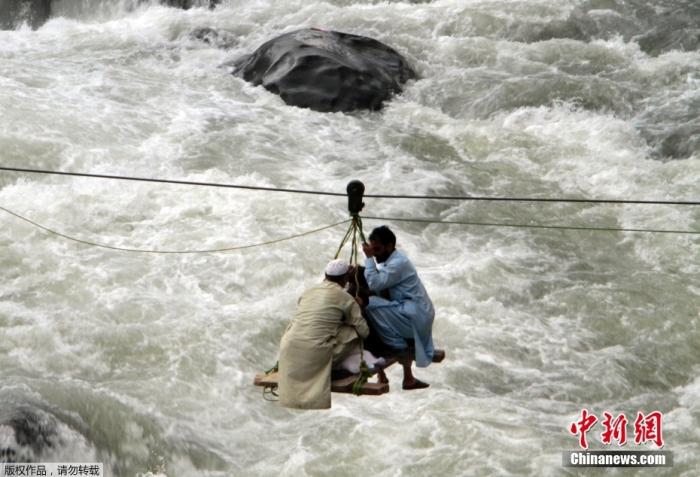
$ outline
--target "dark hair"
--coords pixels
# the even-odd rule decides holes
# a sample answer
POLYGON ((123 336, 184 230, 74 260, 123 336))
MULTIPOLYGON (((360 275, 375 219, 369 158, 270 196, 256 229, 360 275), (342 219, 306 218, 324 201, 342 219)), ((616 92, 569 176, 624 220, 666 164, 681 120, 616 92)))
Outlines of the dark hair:
POLYGON ((360 307, 364 310, 369 301, 370 291, 369 286, 364 275, 365 266, 357 266, 353 274, 348 278, 348 292, 352 297, 358 296, 362 298, 363 305, 360 307))
POLYGON ((396 242, 396 238, 394 234, 388 227, 383 225, 378 227, 373 230, 369 236, 369 240, 375 240, 380 242, 383 246, 391 245, 395 246, 396 242))

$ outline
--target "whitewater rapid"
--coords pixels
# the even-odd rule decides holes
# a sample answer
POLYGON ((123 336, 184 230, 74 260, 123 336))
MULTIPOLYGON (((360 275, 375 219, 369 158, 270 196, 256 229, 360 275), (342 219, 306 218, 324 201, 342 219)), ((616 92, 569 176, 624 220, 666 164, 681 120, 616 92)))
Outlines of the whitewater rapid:
MULTIPOLYGON (((397 232, 399 246, 414 261, 436 307, 434 341, 448 353, 445 362, 415 372, 432 386, 427 391, 403 392, 400 369, 390 368, 391 392, 381 398, 334 395, 330 412, 295 413, 264 400, 252 383, 254 374, 274 364, 279 340, 303 289, 318 281, 346 231, 342 226, 265 247, 225 253, 166 255, 117 252, 68 241, 0 211, 0 424, 6 414, 37 416, 51 445, 37 451, 24 447, 27 458, 45 462, 103 462, 107 475, 227 476, 318 475, 443 476, 580 475, 561 466, 561 452, 579 446, 569 427, 584 407, 598 414, 663 411, 665 449, 674 452, 674 467, 654 469, 654 475, 693 477, 700 471, 700 243, 696 235, 470 226, 365 220, 365 231, 386 222, 397 232)), ((363 180, 368 194, 409 194, 591 198, 696 201, 700 198, 700 52, 675 32, 692 32, 700 17, 693 2, 486 0, 440 0, 431 2, 293 1, 224 1, 216 8, 174 9, 151 2, 58 0, 48 21, 36 29, 21 24, 0 34, 0 165, 6 166, 340 192, 351 179, 363 180), (228 63, 278 34, 311 25, 370 36, 396 48, 420 75, 379 113, 327 114, 287 106, 276 95, 231 76, 228 63), (205 26, 217 30, 219 40, 207 44, 190 33, 205 26)), ((0 173, 0 206, 54 230, 86 241, 138 249, 201 250, 252 244, 293 235, 347 219, 345 198, 6 173, 0 173)), ((653 205, 492 203, 461 201, 365 199, 367 216, 533 225, 700 230, 698 207, 653 205)), ((0 443, 12 444, 10 432, 0 426, 0 443)), ((614 475, 647 475, 644 470, 624 469, 614 475)), ((588 469, 584 475, 607 475, 613 469, 588 469)))

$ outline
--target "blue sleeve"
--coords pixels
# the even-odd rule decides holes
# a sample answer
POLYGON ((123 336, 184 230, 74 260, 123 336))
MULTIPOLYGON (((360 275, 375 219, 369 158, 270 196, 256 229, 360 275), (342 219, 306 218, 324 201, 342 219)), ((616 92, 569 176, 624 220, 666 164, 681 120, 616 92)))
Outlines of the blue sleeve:
POLYGON ((401 261, 397 260, 387 260, 382 268, 378 270, 374 258, 367 258, 365 262, 365 277, 371 291, 378 292, 390 288, 401 282, 403 274, 403 265, 401 261))

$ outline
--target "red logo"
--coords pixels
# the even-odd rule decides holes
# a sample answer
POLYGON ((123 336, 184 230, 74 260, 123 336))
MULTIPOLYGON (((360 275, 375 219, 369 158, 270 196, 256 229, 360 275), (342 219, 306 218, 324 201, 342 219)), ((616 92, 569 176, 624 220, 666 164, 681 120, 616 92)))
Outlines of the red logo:
POLYGON ((598 420, 596 416, 588 414, 587 409, 583 408, 581 418, 579 421, 572 423, 569 429, 571 433, 575 435, 579 434, 579 444, 581 448, 586 449, 588 448, 588 444, 586 438, 586 434, 588 431, 598 420))
POLYGON ((641 444, 650 441, 656 444, 657 447, 662 448, 664 443, 662 436, 662 413, 655 411, 645 416, 642 412, 638 412, 637 417, 634 422, 635 434, 635 444, 641 444))
MULTIPOLYGON (((634 424, 634 444, 639 445, 649 442, 654 443, 659 449, 664 446, 662 434, 662 412, 655 411, 647 414, 638 411, 634 424)), ((627 430, 628 420, 623 412, 616 416, 606 411, 601 422, 604 429, 600 435, 602 444, 610 445, 614 442, 623 447, 627 441, 627 430)), ((587 433, 592 429, 599 420, 597 416, 590 414, 586 408, 583 408, 579 419, 570 425, 569 432, 579 437, 579 446, 584 449, 588 449, 587 433)))
POLYGON ((613 440, 617 442, 619 446, 624 446, 626 443, 627 434, 626 430, 627 426, 627 419, 624 414, 620 414, 613 420, 613 415, 608 412, 604 412, 604 419, 602 423, 605 429, 601 436, 602 438, 602 443, 610 445, 613 440))

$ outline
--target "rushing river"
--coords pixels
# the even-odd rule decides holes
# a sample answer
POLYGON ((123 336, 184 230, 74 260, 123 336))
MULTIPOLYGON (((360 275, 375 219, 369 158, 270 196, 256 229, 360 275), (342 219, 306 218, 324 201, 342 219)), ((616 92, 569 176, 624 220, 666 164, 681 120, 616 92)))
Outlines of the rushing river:
MULTIPOLYGON (((691 234, 569 230, 365 220, 365 232, 385 221, 397 231, 398 245, 412 258, 436 306, 434 340, 447 354, 446 361, 415 372, 432 386, 427 391, 402 391, 399 367, 389 369, 392 391, 380 398, 335 394, 330 412, 294 412, 264 400, 252 377, 275 362, 279 339, 304 288, 317 282, 345 232, 346 224, 264 247, 221 253, 173 255, 120 252, 69 241, 0 210, 0 447, 13 445, 12 417, 27 420, 42 442, 14 446, 19 458, 37 462, 104 462, 106 475, 229 476, 418 476, 699 475, 700 464, 700 238, 691 234), (585 409, 602 419, 604 410, 629 419, 627 450, 656 450, 654 443, 634 444, 633 421, 638 412, 662 412, 664 449, 673 452, 674 467, 651 469, 570 469, 562 466, 562 451, 580 448, 569 428, 585 409)), ((415 194, 697 201, 700 196, 700 8, 697 0, 443 0, 423 2, 223 0, 216 8, 179 9, 133 1, 55 0, 49 20, 34 30, 20 20, 0 35, 0 166, 59 170, 341 192, 352 178, 364 181, 368 194, 415 194), (281 33, 311 25, 373 37, 399 50, 420 75, 378 113, 324 114, 285 105, 278 96, 231 76, 227 63, 281 33), (205 26, 219 34, 204 42, 190 33, 205 26)), ((216 249, 276 240, 347 219, 345 198, 0 172, 0 206, 72 238, 127 248, 179 250, 216 249)), ((484 223, 699 231, 698 206, 367 199, 364 215, 484 223)), ((587 434, 592 449, 624 449, 601 444, 601 422, 587 434)))

